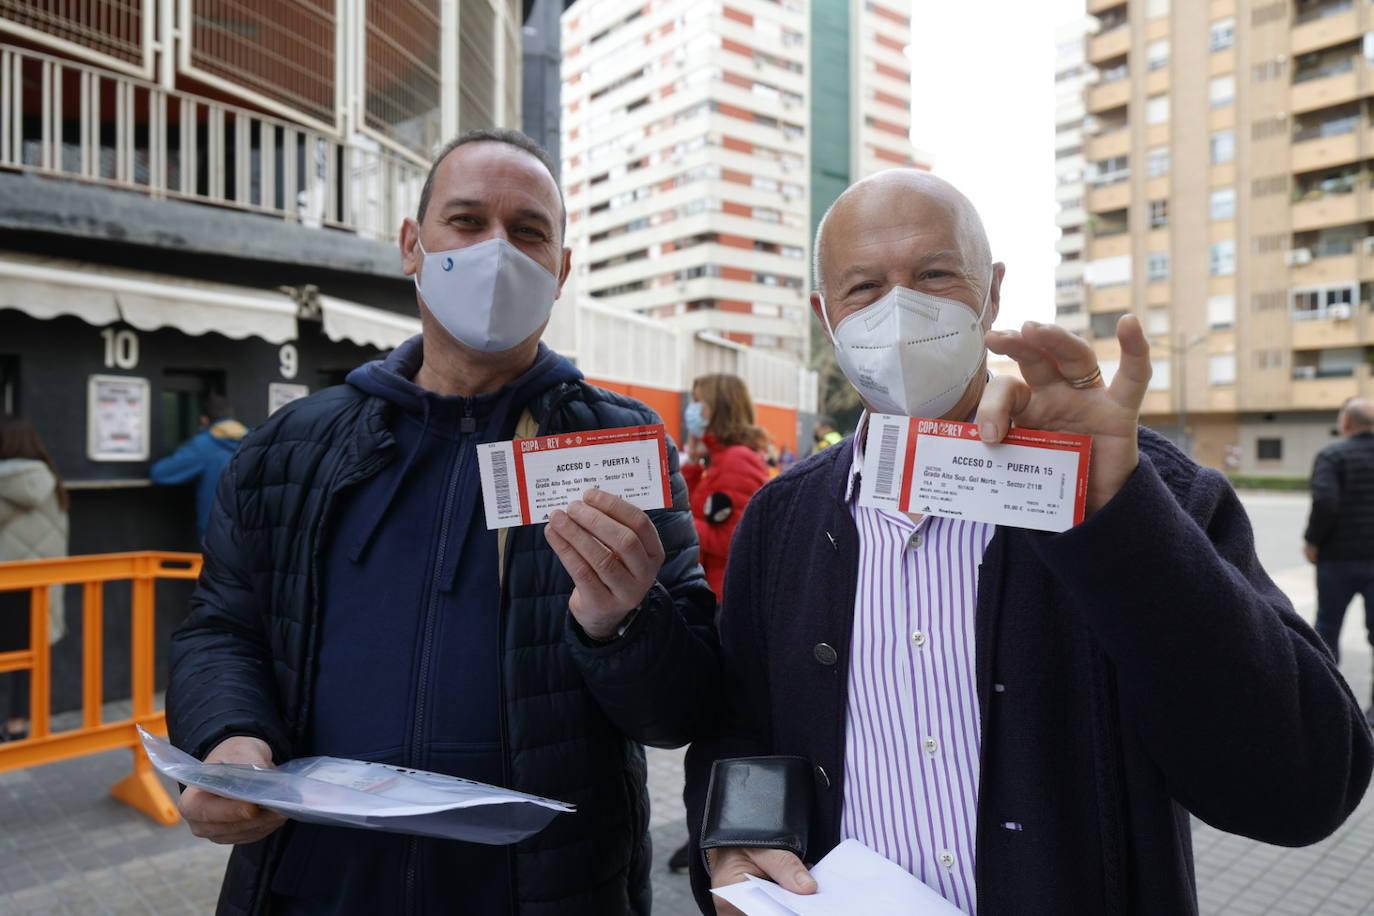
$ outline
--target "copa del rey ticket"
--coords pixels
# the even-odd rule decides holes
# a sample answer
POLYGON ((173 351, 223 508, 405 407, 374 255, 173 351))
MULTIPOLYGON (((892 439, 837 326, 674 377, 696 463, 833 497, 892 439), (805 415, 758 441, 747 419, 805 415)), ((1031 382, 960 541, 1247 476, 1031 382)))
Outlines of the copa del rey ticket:
POLYGON ((478 445, 478 461, 488 529, 494 529, 546 522, 554 511, 565 508, 593 487, 617 495, 643 510, 658 509, 671 505, 670 481, 668 476, 665 427, 661 424, 545 436, 478 445))
POLYGON ((977 424, 879 414, 868 417, 859 504, 889 510, 1058 532, 1068 529, 1084 519, 1091 436, 1013 428, 1000 444, 986 445, 978 437, 977 424))

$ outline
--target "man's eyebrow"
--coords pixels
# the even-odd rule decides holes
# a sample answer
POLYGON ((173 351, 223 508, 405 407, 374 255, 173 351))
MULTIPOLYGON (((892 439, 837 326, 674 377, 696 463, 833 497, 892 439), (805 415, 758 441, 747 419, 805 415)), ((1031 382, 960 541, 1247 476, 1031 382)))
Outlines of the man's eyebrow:
MULTIPOLYGON (((534 208, 519 208, 515 212, 520 217, 537 222, 547 229, 552 229, 553 221, 548 215, 534 208)), ((443 202, 442 209, 457 208, 465 208, 482 209, 487 205, 483 200, 464 198, 452 198, 443 202)))
MULTIPOLYGON (((945 261, 952 260, 958 263, 961 271, 963 267, 963 260, 962 253, 956 249, 947 249, 930 253, 919 259, 914 266, 919 271, 933 264, 945 261)), ((883 272, 881 268, 872 265, 860 264, 851 267, 842 272, 837 283, 842 286, 855 277, 883 272)))

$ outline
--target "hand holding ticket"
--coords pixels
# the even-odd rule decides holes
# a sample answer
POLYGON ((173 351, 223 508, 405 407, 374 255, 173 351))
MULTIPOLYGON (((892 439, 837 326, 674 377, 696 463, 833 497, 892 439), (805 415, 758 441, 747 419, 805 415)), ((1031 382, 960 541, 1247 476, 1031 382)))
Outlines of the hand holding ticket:
POLYGON ((999 445, 983 443, 976 424, 879 414, 869 416, 859 501, 862 505, 915 514, 940 516, 1050 531, 1063 531, 1084 520, 1088 472, 1091 436, 1013 428, 999 445))
POLYGON ((665 556, 656 528, 643 510, 671 506, 665 427, 656 425, 562 434, 479 446, 479 467, 489 528, 548 522, 544 535, 575 584, 568 608, 586 634, 597 639, 611 638, 626 628, 630 616, 653 585, 665 556))

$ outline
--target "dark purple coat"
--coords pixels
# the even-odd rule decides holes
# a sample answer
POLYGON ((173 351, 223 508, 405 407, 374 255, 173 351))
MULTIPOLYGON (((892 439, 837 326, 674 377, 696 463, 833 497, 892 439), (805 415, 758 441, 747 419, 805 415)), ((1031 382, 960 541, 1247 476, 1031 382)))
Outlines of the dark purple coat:
MULTIPOLYGON (((1224 476, 1194 464, 1160 436, 1141 429, 1141 464, 1115 498, 1081 525, 1057 535, 999 527, 981 564, 976 617, 976 677, 983 726, 975 872, 980 916, 1035 913, 1196 914, 1189 812, 1220 829, 1280 845, 1307 845, 1332 833, 1358 804, 1370 779, 1374 748, 1364 717, 1325 648, 1260 566, 1247 517, 1224 476)), ((725 654, 727 702, 719 733, 689 751, 687 795, 692 831, 698 833, 710 763, 716 758, 760 754, 805 755, 815 767, 815 802, 807 861, 816 861, 838 843, 843 788, 846 696, 858 553, 857 531, 843 497, 852 451, 847 444, 826 450, 763 488, 753 499, 732 547, 720 627, 725 654)), ((705 909, 704 874, 695 855, 693 884, 705 909)))

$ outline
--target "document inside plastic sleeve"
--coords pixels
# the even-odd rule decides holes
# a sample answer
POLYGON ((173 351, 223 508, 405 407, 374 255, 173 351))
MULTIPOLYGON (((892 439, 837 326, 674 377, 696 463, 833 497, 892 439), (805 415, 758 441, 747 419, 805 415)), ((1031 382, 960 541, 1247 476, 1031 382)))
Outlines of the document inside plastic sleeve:
POLYGON ((671 505, 665 427, 661 424, 561 434, 478 445, 478 457, 487 527, 493 529, 547 522, 553 512, 565 508, 594 487, 618 496, 644 510, 661 509, 671 505))
POLYGON ((1066 530, 1084 519, 1091 436, 1014 427, 1000 444, 988 445, 979 440, 977 424, 877 414, 868 417, 859 504, 883 509, 1055 532, 1066 530))
POLYGON ((446 775, 357 760, 329 757, 298 758, 273 769, 240 764, 204 764, 139 726, 143 745, 155 769, 174 780, 224 797, 254 803, 299 821, 501 845, 513 844, 539 832, 559 814, 576 810, 573 805, 446 775))

